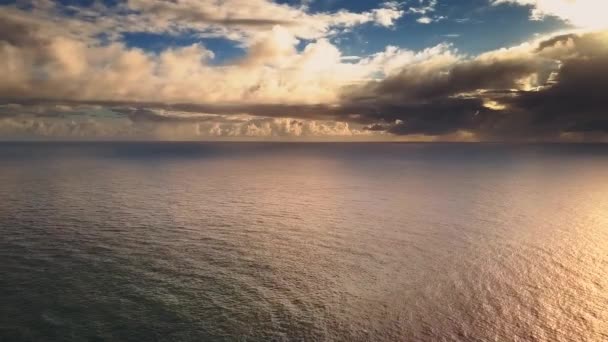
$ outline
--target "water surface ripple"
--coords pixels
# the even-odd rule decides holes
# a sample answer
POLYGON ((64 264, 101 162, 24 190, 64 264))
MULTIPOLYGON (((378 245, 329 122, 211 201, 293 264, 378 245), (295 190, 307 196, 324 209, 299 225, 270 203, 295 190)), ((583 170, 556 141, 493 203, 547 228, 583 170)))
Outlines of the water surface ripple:
POLYGON ((140 143, 0 143, 0 341, 212 341, 608 341, 608 150, 600 145, 326 144, 140 143))

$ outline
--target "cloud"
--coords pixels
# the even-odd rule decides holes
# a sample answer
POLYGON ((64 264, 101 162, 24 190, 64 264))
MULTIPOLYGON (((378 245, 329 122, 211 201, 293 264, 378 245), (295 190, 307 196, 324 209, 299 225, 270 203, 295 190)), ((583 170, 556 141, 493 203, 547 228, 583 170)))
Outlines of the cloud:
POLYGON ((446 19, 446 17, 444 16, 435 16, 431 17, 427 16, 423 16, 419 18, 416 21, 421 24, 431 24, 431 23, 440 21, 446 19))
POLYGON ((431 13, 435 12, 438 4, 437 0, 419 0, 418 5, 419 6, 411 5, 405 12, 409 14, 420 15, 420 17, 416 19, 416 22, 423 24, 429 24, 446 19, 446 16, 435 15, 431 15, 431 13))
POLYGON ((433 22, 433 19, 429 17, 425 16, 421 17, 416 20, 418 23, 425 24, 429 24, 433 22))
POLYGON ((531 18, 535 20, 541 20, 547 16, 552 16, 557 17, 577 27, 598 29, 608 27, 608 22, 606 21, 605 14, 608 10, 608 2, 601 0, 492 0, 493 5, 508 4, 514 4, 531 7, 531 18))
POLYGON ((343 103, 348 103, 350 113, 358 113, 357 120, 368 123, 381 122, 387 131, 394 134, 417 134, 438 135, 466 131, 473 133, 481 140, 559 140, 573 133, 584 134, 591 132, 606 134, 607 102, 601 90, 608 87, 608 32, 600 31, 553 36, 509 49, 502 49, 471 58, 456 55, 447 50, 419 62, 410 63, 382 80, 371 82, 350 92, 343 103))
POLYGON ((527 134, 546 135, 553 135, 557 133, 576 133, 595 132, 608 133, 605 123, 608 118, 607 113, 607 102, 601 91, 608 86, 608 32, 593 32, 595 33, 561 35, 541 42, 536 51, 538 55, 551 58, 560 57, 559 70, 552 74, 548 85, 537 90, 521 92, 516 96, 508 97, 505 102, 516 116, 526 124, 521 127, 527 130, 527 134))
MULTIPOLYGON (((0 65, 0 72, 7 77, 0 82, 0 96, 7 98, 19 98, 66 99, 82 101, 126 101, 145 102, 151 100, 170 103, 329 103, 337 101, 342 86, 367 80, 383 68, 382 63, 399 57, 363 58, 354 62, 343 56, 336 46, 324 37, 308 42, 299 51, 298 46, 301 42, 289 27, 275 25, 264 31, 257 32, 247 43, 245 56, 230 64, 220 66, 209 63, 215 55, 202 44, 180 47, 171 47, 157 53, 131 48, 120 42, 83 39, 62 31, 63 23, 41 18, 13 8, 0 11, 0 58, 5 62, 0 65)), ((387 5, 386 9, 393 10, 395 5, 387 5)))
POLYGON ((400 3, 394 1, 384 3, 382 7, 371 11, 373 17, 373 21, 378 25, 386 27, 390 27, 394 25, 396 20, 400 18, 404 13, 404 11, 400 9, 400 3))
POLYGON ((425 15, 431 12, 434 12, 439 1, 435 0, 419 0, 418 2, 418 6, 413 5, 409 7, 407 11, 408 13, 412 13, 416 14, 425 15))
POLYGON ((203 37, 220 37, 241 42, 245 44, 275 26, 281 26, 300 39, 317 39, 330 36, 359 25, 368 24, 389 27, 404 14, 399 3, 390 1, 382 4, 377 8, 362 12, 346 11, 309 13, 307 7, 281 4, 268 0, 178 0, 174 1, 154 0, 128 0, 109 7, 101 2, 94 2, 89 6, 68 6, 58 2, 42 1, 20 1, 18 7, 5 6, 2 11, 13 15, 28 16, 34 21, 43 22, 61 22, 59 29, 64 35, 70 34, 81 39, 103 35, 115 41, 120 39, 123 33, 142 32, 176 35, 188 33, 203 37))
MULTIPOLYGON (((113 108, 109 115, 84 115, 69 110, 61 114, 54 112, 52 106, 36 114, 37 109, 26 106, 11 107, 10 111, 13 115, 4 115, 7 108, 0 108, 0 137, 14 139, 86 139, 103 140, 107 139, 164 140, 208 140, 243 139, 250 140, 267 139, 329 140, 334 139, 349 140, 366 139, 383 136, 382 132, 374 133, 347 122, 288 118, 275 118, 245 115, 223 115, 136 108, 113 108)), ((38 105, 39 109, 45 107, 38 105)))
MULTIPOLYGON (((44 120, 28 107, 78 106, 84 103, 95 108, 110 108, 123 124, 115 135, 124 136, 176 138, 232 137, 319 137, 323 135, 389 140, 390 136, 399 136, 486 140, 541 140, 586 139, 603 140, 606 133, 606 102, 600 90, 608 87, 608 56, 608 32, 599 31, 551 36, 508 49, 500 49, 472 57, 460 54, 448 44, 416 52, 390 47, 379 53, 346 65, 380 73, 381 77, 353 83, 334 83, 336 93, 329 102, 286 101, 180 102, 157 101, 151 97, 141 103, 126 99, 58 99, 54 102, 46 100, 23 99, 19 108, 14 104, 4 112, 26 113, 32 122, 26 131, 63 133, 84 131, 107 132, 108 117, 84 115, 94 121, 74 121, 73 115, 67 120, 64 111, 39 111, 47 114, 44 120), (58 119, 71 123, 67 128, 58 129, 58 119), (297 126, 287 125, 285 120, 300 122, 297 126), (45 122, 33 128, 33 121, 45 122), (308 127, 300 135, 299 126, 308 127)), ((296 54, 299 58, 321 47, 323 61, 327 59, 325 41, 296 54)), ((281 65, 291 58, 279 53, 262 53, 273 61, 281 65)), ((252 54, 243 61, 243 65, 257 65, 259 56, 252 54)), ((15 114, 4 117, 5 127, 10 121, 15 131, 15 114)), ((189 51, 177 51, 166 56, 181 58, 189 51)), ((187 68, 172 71, 182 76, 192 73, 187 68)), ((331 68, 343 63, 337 53, 331 68)))
MULTIPOLYGON (((337 46, 329 39, 335 30, 367 22, 390 27, 402 14, 400 4, 389 2, 378 9, 362 12, 308 13, 307 8, 282 5, 261 0, 242 2, 243 7, 236 6, 237 2, 193 1, 133 1, 111 8, 100 4, 76 9, 73 15, 66 17, 60 4, 42 1, 26 11, 18 7, 1 7, 0 15, 0 100, 0 137, 46 137, 190 139, 232 138, 299 138, 390 139, 404 137, 426 137, 430 139, 521 140, 603 139, 607 134, 606 102, 600 90, 608 88, 608 31, 578 31, 544 37, 513 47, 468 57, 446 42, 417 52, 388 45, 384 51, 361 57, 344 56, 337 46), (153 52, 126 46, 119 34, 134 17, 139 21, 130 29, 169 32, 193 30, 202 35, 215 34, 238 38, 246 52, 244 56, 224 64, 213 63, 214 53, 201 43, 153 52), (104 29, 115 23, 114 38, 101 39, 97 25, 104 29)), ((429 3, 410 12, 418 15, 433 12, 436 2, 429 3)))

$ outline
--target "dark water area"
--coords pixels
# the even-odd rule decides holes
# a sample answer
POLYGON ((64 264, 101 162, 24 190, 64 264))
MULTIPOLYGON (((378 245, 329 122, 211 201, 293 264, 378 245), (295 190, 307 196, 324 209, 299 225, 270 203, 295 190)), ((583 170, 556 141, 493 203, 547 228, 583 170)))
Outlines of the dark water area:
POLYGON ((608 145, 403 144, 375 143, 322 144, 267 143, 4 143, 0 143, 0 341, 608 341, 608 145))

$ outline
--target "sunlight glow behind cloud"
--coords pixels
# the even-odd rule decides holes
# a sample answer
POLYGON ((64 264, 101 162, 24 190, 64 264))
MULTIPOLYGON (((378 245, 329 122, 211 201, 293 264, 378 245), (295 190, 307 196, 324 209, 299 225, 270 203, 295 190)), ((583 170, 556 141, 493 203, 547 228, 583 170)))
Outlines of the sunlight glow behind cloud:
POLYGON ((602 0, 494 0, 494 4, 512 3, 521 5, 532 6, 531 19, 539 20, 546 16, 555 16, 560 18, 577 27, 582 28, 598 29, 608 27, 608 20, 606 14, 608 11, 608 1, 602 0))

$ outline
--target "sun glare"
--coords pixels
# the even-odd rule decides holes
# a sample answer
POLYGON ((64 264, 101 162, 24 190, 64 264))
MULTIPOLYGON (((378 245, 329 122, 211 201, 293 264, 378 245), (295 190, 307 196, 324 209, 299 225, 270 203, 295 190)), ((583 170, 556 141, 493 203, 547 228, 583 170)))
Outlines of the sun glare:
POLYGON ((602 0, 538 0, 536 3, 536 8, 533 16, 540 18, 546 15, 554 15, 559 17, 565 19, 573 25, 582 28, 598 29, 608 27, 608 21, 605 14, 608 13, 608 1, 602 0))

